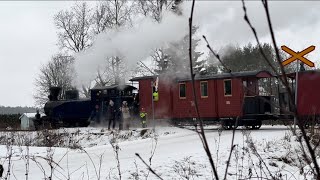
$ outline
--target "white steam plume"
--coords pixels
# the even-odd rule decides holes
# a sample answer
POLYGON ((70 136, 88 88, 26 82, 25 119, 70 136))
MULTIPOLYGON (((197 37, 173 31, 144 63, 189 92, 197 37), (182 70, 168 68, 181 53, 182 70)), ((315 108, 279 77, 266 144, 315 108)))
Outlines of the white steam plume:
MULTIPOLYGON (((190 1, 185 1, 181 8, 184 16, 177 16, 169 12, 164 14, 162 22, 159 24, 147 18, 136 28, 132 29, 120 29, 118 32, 112 31, 100 34, 96 38, 96 40, 91 48, 76 55, 76 71, 78 75, 78 83, 86 84, 94 78, 99 66, 104 66, 106 63, 106 58, 115 55, 121 55, 124 59, 128 67, 135 67, 137 61, 143 60, 151 54, 152 50, 163 46, 168 43, 178 41, 184 37, 188 32, 188 17, 190 14, 190 1)), ((249 27, 243 19, 243 11, 241 1, 222 1, 218 2, 208 1, 197 1, 194 14, 194 24, 199 26, 199 35, 205 34, 214 49, 218 49, 230 43, 235 44, 243 45, 249 42, 255 42, 254 37, 249 27)), ((320 2, 270 2, 270 11, 273 24, 277 38, 280 43, 286 44, 291 43, 293 47, 299 47, 301 50, 300 44, 304 43, 318 45, 314 41, 320 25, 319 21, 320 17, 317 10, 320 6, 320 2), (306 42, 301 42, 301 38, 296 38, 296 33, 300 34, 306 42), (282 15, 285 10, 286 16, 282 15)), ((266 22, 266 17, 261 2, 249 2, 246 3, 248 10, 248 14, 252 22, 256 29, 261 40, 270 39, 269 31, 266 22)), ((201 42, 199 49, 203 50, 207 50, 205 43, 201 42)))
POLYGON ((138 61, 146 59, 151 54, 154 49, 161 47, 168 43, 181 40, 188 32, 188 19, 184 16, 178 16, 170 12, 164 14, 161 23, 154 22, 151 18, 146 18, 141 22, 137 28, 121 29, 105 32, 98 35, 92 47, 76 55, 76 61, 75 68, 78 76, 77 83, 79 85, 88 83, 93 80, 99 67, 105 65, 107 57, 116 56, 121 56, 129 68, 135 68, 138 61))

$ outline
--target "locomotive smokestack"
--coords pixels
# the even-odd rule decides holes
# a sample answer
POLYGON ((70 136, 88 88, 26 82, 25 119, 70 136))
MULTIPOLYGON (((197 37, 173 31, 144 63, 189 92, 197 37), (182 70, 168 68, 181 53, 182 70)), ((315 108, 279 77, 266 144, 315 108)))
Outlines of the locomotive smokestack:
POLYGON ((50 87, 49 89, 50 93, 49 98, 50 101, 57 101, 58 99, 59 93, 60 95, 61 87, 50 87))
POLYGON ((66 98, 66 100, 75 100, 79 99, 79 94, 78 90, 69 90, 65 92, 66 98))

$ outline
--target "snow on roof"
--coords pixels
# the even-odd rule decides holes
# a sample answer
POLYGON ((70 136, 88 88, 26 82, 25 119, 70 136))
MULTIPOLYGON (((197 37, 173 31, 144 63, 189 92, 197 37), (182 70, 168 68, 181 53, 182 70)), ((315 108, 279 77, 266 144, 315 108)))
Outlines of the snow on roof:
POLYGON ((201 72, 206 70, 206 68, 202 67, 204 68, 201 68, 200 72, 201 70, 201 72))
MULTIPOLYGON (((237 77, 235 78, 242 77, 259 77, 257 76, 261 73, 265 73, 269 74, 266 76, 262 76, 262 78, 266 78, 274 76, 268 71, 264 70, 258 71, 260 70, 255 70, 257 71, 248 71, 236 72, 226 73, 203 75, 198 75, 198 73, 195 77, 195 80, 199 80, 214 79, 223 79, 237 77)), ((183 79, 178 79, 179 82, 188 81, 192 80, 190 79, 192 78, 185 78, 183 79)))
MULTIPOLYGON (((38 113, 24 113, 20 116, 20 120, 23 116, 25 116, 29 118, 35 118, 35 115, 38 113)), ((41 117, 42 116, 46 115, 44 113, 40 113, 41 117)))

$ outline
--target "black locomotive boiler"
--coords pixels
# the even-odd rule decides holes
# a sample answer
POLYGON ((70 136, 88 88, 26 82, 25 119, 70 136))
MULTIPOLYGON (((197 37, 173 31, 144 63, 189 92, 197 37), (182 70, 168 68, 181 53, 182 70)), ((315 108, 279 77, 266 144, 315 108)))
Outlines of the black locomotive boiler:
MULTIPOLYGON (((97 113, 102 120, 106 115, 106 111, 109 101, 112 100, 114 101, 115 107, 120 107, 122 101, 127 101, 129 106, 133 107, 134 103, 134 98, 136 95, 133 91, 137 89, 133 86, 127 85, 114 85, 108 86, 95 88, 91 89, 91 94, 90 98, 79 98, 79 92, 76 90, 69 90, 65 92, 65 97, 60 99, 59 96, 61 92, 61 87, 51 87, 50 90, 49 100, 44 106, 44 110, 45 116, 35 120, 36 129, 45 128, 52 127, 50 128, 67 127, 87 127, 93 119, 91 118, 93 114, 97 115, 97 113)), ((97 120, 96 118, 93 120, 97 120)))

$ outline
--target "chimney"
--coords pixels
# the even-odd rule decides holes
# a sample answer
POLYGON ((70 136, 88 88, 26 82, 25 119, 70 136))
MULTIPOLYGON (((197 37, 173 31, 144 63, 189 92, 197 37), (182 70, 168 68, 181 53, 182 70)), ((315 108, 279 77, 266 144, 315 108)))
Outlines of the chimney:
POLYGON ((79 99, 79 94, 78 90, 69 90, 65 92, 65 94, 66 100, 75 100, 79 99))
POLYGON ((50 93, 49 98, 50 101, 57 101, 58 99, 59 93, 60 95, 61 87, 50 87, 49 89, 50 93))

